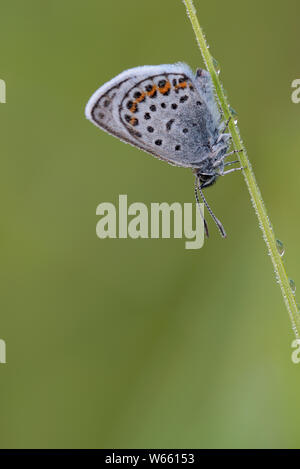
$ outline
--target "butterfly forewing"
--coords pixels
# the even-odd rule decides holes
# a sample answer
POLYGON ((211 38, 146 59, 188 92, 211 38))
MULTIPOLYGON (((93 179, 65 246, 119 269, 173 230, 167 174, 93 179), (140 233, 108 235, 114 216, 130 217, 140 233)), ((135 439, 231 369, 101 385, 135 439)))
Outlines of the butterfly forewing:
POLYGON ((183 64, 147 67, 139 67, 123 73, 100 88, 92 97, 87 105, 86 114, 89 119, 101 128, 123 140, 177 166, 190 167, 197 167, 208 151, 210 143, 217 134, 216 122, 208 106, 204 95, 201 91, 200 82, 193 75, 189 67, 183 64))

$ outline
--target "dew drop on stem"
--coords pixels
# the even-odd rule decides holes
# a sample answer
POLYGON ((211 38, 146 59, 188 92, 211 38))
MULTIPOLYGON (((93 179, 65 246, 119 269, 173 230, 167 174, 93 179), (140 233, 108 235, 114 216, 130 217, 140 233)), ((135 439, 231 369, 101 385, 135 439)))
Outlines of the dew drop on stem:
POLYGON ((230 112, 233 117, 237 117, 238 114, 236 110, 235 112, 235 109, 230 106, 230 112))
POLYGON ((295 294, 296 290, 296 285, 294 280, 293 279, 289 279, 289 283, 293 294, 295 294))
POLYGON ((277 239, 276 242, 278 252, 281 257, 283 256, 285 252, 285 248, 283 242, 281 240, 277 239))
POLYGON ((219 63, 216 59, 212 57, 213 65, 218 75, 220 74, 220 67, 219 63))

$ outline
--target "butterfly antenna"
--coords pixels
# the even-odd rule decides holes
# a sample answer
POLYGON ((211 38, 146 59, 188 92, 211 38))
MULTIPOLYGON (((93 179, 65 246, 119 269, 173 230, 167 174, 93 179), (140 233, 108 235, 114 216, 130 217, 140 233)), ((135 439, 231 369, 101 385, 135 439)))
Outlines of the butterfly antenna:
POLYGON ((195 196, 197 204, 201 217, 202 218, 204 223, 205 233, 208 239, 209 237, 209 235, 208 226, 201 209, 198 193, 198 178, 196 175, 195 182, 195 196))
POLYGON ((212 211, 205 198, 202 189, 200 180, 198 177, 198 188, 201 195, 203 201, 209 213, 215 222, 220 232, 222 237, 225 238, 227 237, 226 233, 222 224, 217 218, 212 211))

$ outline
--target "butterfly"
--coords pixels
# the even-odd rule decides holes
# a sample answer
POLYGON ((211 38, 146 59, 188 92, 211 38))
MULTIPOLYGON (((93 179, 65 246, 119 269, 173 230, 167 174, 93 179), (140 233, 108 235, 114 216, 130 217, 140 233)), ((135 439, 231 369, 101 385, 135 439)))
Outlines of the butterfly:
MULTIPOLYGON (((87 119, 103 130, 128 143, 172 165, 191 169, 195 175, 195 196, 199 207, 199 193, 210 214, 217 225, 222 236, 227 237, 223 226, 212 211, 203 194, 203 189, 215 183, 218 177, 243 168, 235 168, 225 171, 225 167, 239 162, 237 161, 224 162, 227 157, 240 151, 236 150, 228 153, 231 137, 227 130, 230 120, 224 123, 215 98, 211 77, 208 71, 199 68, 195 75, 188 65, 181 63, 164 65, 136 67, 123 72, 99 88, 91 97, 86 106, 85 112, 87 119)), ((204 218, 205 230, 208 237, 208 227, 204 218)))

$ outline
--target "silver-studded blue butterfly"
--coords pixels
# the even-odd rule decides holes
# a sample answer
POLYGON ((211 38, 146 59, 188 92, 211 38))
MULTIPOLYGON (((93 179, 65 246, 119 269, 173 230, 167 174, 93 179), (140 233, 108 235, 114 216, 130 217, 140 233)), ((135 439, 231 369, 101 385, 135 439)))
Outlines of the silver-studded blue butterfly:
MULTIPOLYGON (((198 69, 195 75, 185 63, 154 66, 143 66, 127 70, 99 88, 92 96, 86 106, 86 117, 97 126, 125 142, 133 145, 171 164, 192 169, 195 175, 195 191, 196 199, 199 205, 198 189, 210 214, 216 223, 223 237, 227 237, 223 227, 213 213, 205 199, 202 190, 215 182, 217 177, 242 168, 235 168, 224 172, 225 166, 237 163, 237 161, 225 163, 225 159, 236 151, 227 153, 230 143, 231 135, 226 132, 229 121, 224 125, 215 99, 211 77, 207 71, 198 69)), ((204 219, 207 236, 208 230, 204 219)))

